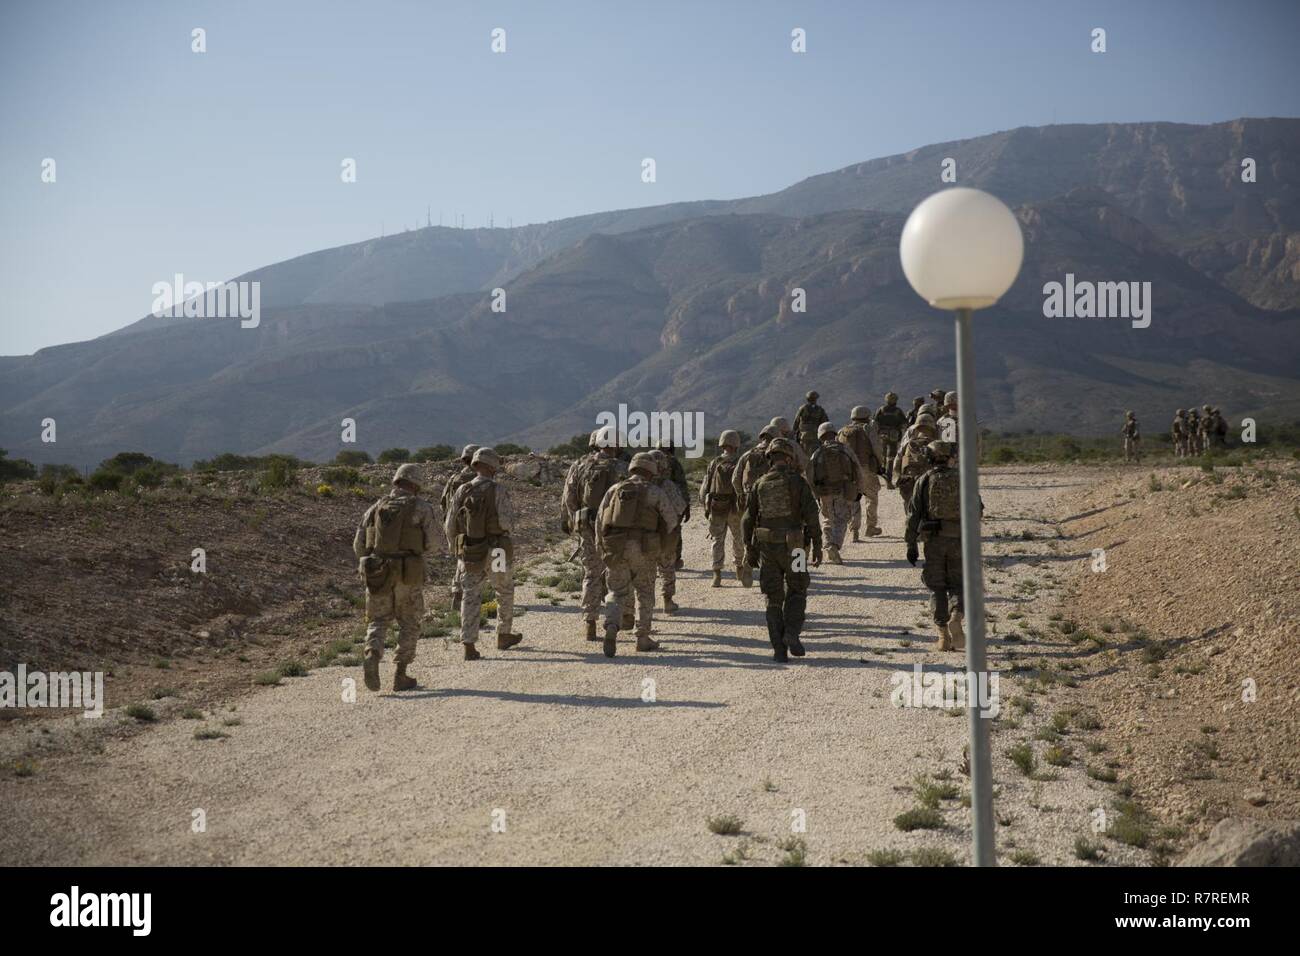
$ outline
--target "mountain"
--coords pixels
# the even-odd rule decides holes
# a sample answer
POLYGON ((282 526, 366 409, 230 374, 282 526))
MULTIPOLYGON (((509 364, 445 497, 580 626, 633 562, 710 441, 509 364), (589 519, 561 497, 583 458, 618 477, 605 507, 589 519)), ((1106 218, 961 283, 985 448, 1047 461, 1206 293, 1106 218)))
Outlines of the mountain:
POLYGON ((182 462, 224 451, 285 451, 321 460, 337 452, 342 418, 356 419, 360 448, 511 439, 542 447, 591 428, 597 412, 619 407, 705 412, 709 432, 732 425, 752 432, 772 414, 792 414, 804 390, 816 387, 836 420, 892 388, 907 398, 953 382, 952 322, 917 299, 901 276, 896 243, 907 210, 938 187, 941 160, 955 158, 958 183, 986 188, 1013 204, 1026 234, 1026 261, 1019 280, 999 306, 976 315, 980 419, 994 427, 1113 433, 1125 408, 1135 408, 1148 431, 1163 430, 1174 407, 1211 401, 1233 418, 1251 413, 1266 423, 1300 417, 1300 206, 1296 199, 1300 120, 1240 120, 1216 125, 1120 124, 1023 129, 930 147, 817 176, 768 197, 628 210, 509 230, 427 229, 303 256, 241 276, 262 282, 262 324, 242 330, 236 321, 148 319, 106 337, 0 361, 0 444, 17 457, 88 464, 128 447, 182 462), (1042 287, 1068 273, 1082 280, 1151 282, 1154 312, 1150 328, 1135 329, 1124 319, 1046 319, 1042 287), (39 422, 49 416, 60 423, 56 446, 39 442, 39 422), (507 311, 494 313, 486 291, 505 288, 507 311), (1256 160, 1257 182, 1240 182, 1240 160, 1256 160), (807 311, 792 309, 794 288, 806 291, 807 311))

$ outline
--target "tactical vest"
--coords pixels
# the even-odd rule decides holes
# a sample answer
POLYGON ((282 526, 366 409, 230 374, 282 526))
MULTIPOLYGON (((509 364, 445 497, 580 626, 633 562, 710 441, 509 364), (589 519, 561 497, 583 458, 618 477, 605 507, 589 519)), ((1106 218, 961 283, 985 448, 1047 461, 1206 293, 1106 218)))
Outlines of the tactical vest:
POLYGON ((929 439, 918 440, 914 438, 907 443, 902 458, 902 476, 906 478, 917 478, 931 467, 931 463, 923 450, 929 439))
POLYGON ((619 480, 620 471, 618 459, 610 457, 602 456, 585 465, 581 480, 581 507, 590 510, 593 514, 599 507, 608 489, 619 480))
POLYGON ((395 558, 422 554, 424 549, 424 537, 421 529, 413 521, 418 500, 413 494, 381 498, 374 507, 365 533, 366 553, 385 558, 395 558))
POLYGON ((881 464, 877 460, 867 427, 863 423, 853 422, 843 427, 837 435, 837 440, 851 449, 859 462, 868 473, 876 473, 879 469, 881 464))
POLYGON ((469 485, 461 498, 457 517, 458 525, 467 542, 473 544, 487 538, 498 537, 505 532, 500 526, 496 503, 496 485, 494 481, 488 480, 469 485))
POLYGON ((617 484, 601 516, 602 525, 606 531, 639 532, 654 532, 659 526, 660 517, 657 510, 649 504, 650 486, 649 482, 626 480, 617 484))
POLYGON ((883 438, 893 442, 900 440, 903 428, 909 423, 907 414, 903 412, 896 404, 895 406, 883 406, 876 412, 875 421, 883 438))
POLYGON ((455 474, 449 481, 444 491, 441 505, 444 512, 448 509, 457 490, 474 479, 476 473, 471 467, 465 467, 455 474))
POLYGON ((720 456, 711 463, 707 488, 707 494, 711 512, 718 514, 725 514, 733 510, 735 503, 735 494, 733 482, 734 473, 739 461, 737 457, 720 456))
POLYGON ((813 475, 813 483, 819 495, 842 494, 853 476, 851 464, 848 458, 848 452, 837 443, 820 445, 814 452, 812 457, 813 475))
POLYGON ((756 448, 746 453, 744 460, 744 466, 741 473, 742 486, 746 493, 754 488, 759 479, 770 470, 770 462, 763 450, 756 448))
POLYGON ((802 480, 794 473, 773 471, 763 476, 753 488, 758 498, 759 512, 757 527, 782 530, 802 527, 800 484, 802 480))

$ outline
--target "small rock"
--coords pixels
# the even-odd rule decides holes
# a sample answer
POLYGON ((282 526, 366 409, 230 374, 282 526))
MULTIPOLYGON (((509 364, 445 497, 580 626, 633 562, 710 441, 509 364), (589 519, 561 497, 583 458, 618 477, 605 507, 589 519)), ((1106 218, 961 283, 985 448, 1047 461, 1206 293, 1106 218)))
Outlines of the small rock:
POLYGON ((1244 792, 1243 799, 1252 806, 1262 806, 1268 802, 1266 794, 1261 790, 1253 790, 1244 792))

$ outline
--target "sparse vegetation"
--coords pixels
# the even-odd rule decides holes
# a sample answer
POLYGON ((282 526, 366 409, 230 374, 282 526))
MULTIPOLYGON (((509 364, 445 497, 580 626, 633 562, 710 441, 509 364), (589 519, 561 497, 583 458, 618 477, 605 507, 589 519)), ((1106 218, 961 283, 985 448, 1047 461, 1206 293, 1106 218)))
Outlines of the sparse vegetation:
POLYGON ((743 822, 740 818, 734 815, 726 814, 727 815, 711 816, 706 819, 706 825, 710 832, 720 835, 735 835, 742 832, 743 822))

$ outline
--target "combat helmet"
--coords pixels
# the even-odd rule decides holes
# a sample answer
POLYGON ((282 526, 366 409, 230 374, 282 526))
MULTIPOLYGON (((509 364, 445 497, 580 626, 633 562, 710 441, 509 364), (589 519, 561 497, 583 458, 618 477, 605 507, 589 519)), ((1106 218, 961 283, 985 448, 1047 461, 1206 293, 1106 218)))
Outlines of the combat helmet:
POLYGON ((417 490, 423 485, 420 468, 416 464, 412 463, 404 463, 397 468, 392 479, 392 484, 396 485, 400 482, 405 481, 415 486, 417 490))
POLYGON ((943 440, 933 440, 926 446, 930 458, 937 463, 942 462, 946 462, 950 460, 955 450, 954 443, 943 440))
POLYGON ((500 458, 497 452, 493 449, 489 447, 481 447, 474 454, 472 461, 473 466, 481 464, 491 468, 495 471, 500 468, 500 458))
POLYGON ((813 403, 817 402, 819 398, 819 394, 815 391, 810 391, 806 393, 805 400, 808 402, 813 403))
POLYGON ((891 391, 886 393, 885 398, 886 405, 892 405, 897 403, 899 397, 896 392, 891 391))
POLYGON ((851 420, 858 421, 863 421, 871 419, 871 412, 868 407, 859 405, 854 407, 851 411, 850 416, 851 420))
POLYGON ((789 439, 782 437, 776 437, 771 440, 764 452, 769 458, 777 454, 785 455, 793 462, 796 458, 795 446, 789 439))
POLYGON ((459 459, 466 464, 470 464, 474 455, 478 450, 480 446, 472 444, 467 444, 463 449, 459 459))
POLYGON ((1180 407, 1176 412, 1176 417, 1186 417, 1186 410, 1180 407))
POLYGON ((1128 410, 1124 413, 1126 418, 1134 418, 1134 413, 1132 410, 1128 410))
POLYGON ((648 452, 639 452, 632 457, 629 466, 629 471, 638 471, 643 472, 645 477, 652 478, 656 476, 658 472, 658 464, 652 453, 648 452))
POLYGON ((770 424, 761 428, 758 434, 759 439, 769 440, 774 438, 779 437, 779 431, 770 424))
POLYGON ((719 448, 726 447, 739 448, 741 443, 739 433, 734 430, 727 429, 720 434, 718 441, 719 448))
POLYGON ((837 429, 828 421, 820 424, 817 430, 817 438, 820 439, 829 434, 835 434, 837 429))
POLYGON ((777 429, 783 434, 789 431, 791 427, 787 419, 781 416, 778 416, 773 418, 769 424, 772 427, 777 429))

